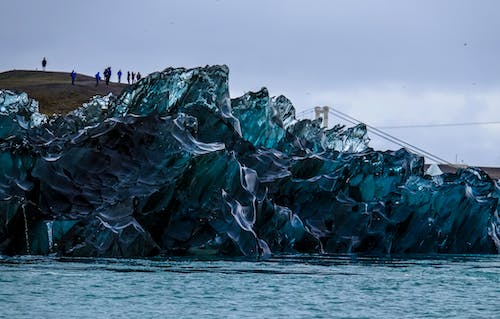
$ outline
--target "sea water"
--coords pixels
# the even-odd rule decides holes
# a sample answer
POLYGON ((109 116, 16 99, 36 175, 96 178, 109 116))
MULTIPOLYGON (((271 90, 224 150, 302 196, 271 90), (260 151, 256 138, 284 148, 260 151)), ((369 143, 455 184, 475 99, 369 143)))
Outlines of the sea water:
POLYGON ((496 255, 451 255, 428 257, 416 256, 401 258, 372 258, 347 255, 340 256, 322 255, 302 255, 298 256, 277 256, 265 261, 231 260, 156 259, 152 260, 72 259, 49 257, 0 257, 0 316, 6 318, 500 318, 500 256, 496 255))

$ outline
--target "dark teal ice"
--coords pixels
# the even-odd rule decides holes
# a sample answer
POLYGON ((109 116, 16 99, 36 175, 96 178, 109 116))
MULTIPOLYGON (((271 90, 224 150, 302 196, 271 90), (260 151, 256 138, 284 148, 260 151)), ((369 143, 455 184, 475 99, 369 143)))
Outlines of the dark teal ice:
POLYGON ((478 168, 459 169, 457 173, 431 177, 424 174, 424 159, 405 150, 380 152, 369 148, 366 127, 362 125, 350 128, 338 126, 326 131, 319 121, 296 120, 294 107, 285 96, 270 97, 266 89, 230 99, 228 85, 228 67, 210 66, 196 69, 171 68, 153 74, 126 89, 120 96, 97 97, 68 115, 48 117, 38 113, 38 105, 24 93, 0 91, 0 254, 55 254, 64 256, 137 257, 161 255, 201 255, 266 257, 274 253, 353 253, 378 255, 420 253, 497 253, 500 247, 499 184, 478 168))

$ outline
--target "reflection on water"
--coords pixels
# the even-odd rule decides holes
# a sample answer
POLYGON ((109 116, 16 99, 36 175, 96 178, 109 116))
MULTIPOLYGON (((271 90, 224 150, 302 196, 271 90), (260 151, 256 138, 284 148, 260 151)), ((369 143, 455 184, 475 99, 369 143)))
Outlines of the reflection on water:
POLYGON ((265 261, 231 260, 199 260, 176 258, 154 259, 83 259, 24 257, 0 257, 0 308, 4 316, 20 318, 49 317, 166 317, 193 318, 207 317, 236 318, 302 318, 306 317, 327 318, 335 317, 350 318, 440 318, 444 317, 481 318, 493 318, 499 315, 498 300, 500 296, 500 255, 447 255, 380 258, 345 255, 294 255, 290 256, 277 256, 265 261))

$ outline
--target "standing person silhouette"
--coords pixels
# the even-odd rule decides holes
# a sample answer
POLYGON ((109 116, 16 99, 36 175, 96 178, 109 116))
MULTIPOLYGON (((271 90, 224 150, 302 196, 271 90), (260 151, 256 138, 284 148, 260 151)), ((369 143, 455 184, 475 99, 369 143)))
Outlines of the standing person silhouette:
POLYGON ((45 71, 47 63, 47 61, 45 57, 44 57, 42 61, 42 67, 43 71, 45 71))
POLYGON ((100 79, 101 80, 100 72, 97 72, 95 76, 96 82, 96 88, 99 84, 100 79))
POLYGON ((108 85, 110 81, 110 79, 112 75, 111 67, 108 67, 108 85))
POLYGON ((135 79, 135 74, 133 71, 131 74, 132 83, 134 83, 135 79))
POLYGON ((72 70, 71 75, 71 84, 74 85, 77 73, 76 75, 76 72, 73 70, 72 70))
POLYGON ((111 67, 107 67, 104 71, 104 76, 106 85, 109 85, 111 74, 111 67))
POLYGON ((140 72, 137 72, 136 79, 137 77, 137 81, 139 81, 141 79, 141 75, 140 72))
POLYGON ((117 71, 118 79, 118 83, 121 83, 121 80, 122 72, 120 68, 118 72, 117 71))
POLYGON ((130 86, 130 75, 131 77, 130 72, 129 70, 127 73, 127 81, 130 86))

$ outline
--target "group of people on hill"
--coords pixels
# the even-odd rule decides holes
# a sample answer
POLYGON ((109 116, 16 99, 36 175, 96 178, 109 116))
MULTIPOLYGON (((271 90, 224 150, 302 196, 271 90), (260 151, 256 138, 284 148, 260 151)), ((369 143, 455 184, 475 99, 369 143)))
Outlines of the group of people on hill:
MULTIPOLYGON (((140 72, 134 73, 136 72, 133 72, 127 71, 127 80, 128 84, 130 84, 135 83, 141 79, 141 75, 140 72)), ((109 67, 105 69, 104 74, 106 85, 109 85, 109 83, 111 75, 111 67, 109 67)), ((95 76, 96 82, 96 86, 98 86, 101 79, 99 71, 95 76)), ((122 72, 121 69, 117 72, 118 79, 118 83, 121 83, 122 72)))
MULTIPOLYGON (((111 67, 106 67, 103 73, 106 85, 109 85, 110 79, 112 74, 111 67)), ((97 72, 95 76, 96 83, 96 87, 98 86, 100 81, 101 81, 101 77, 100 72, 97 72)), ((121 75, 121 69, 119 72, 119 78, 121 75)))
MULTIPOLYGON (((142 76, 141 76, 140 72, 135 72, 127 71, 127 80, 128 84, 136 83, 140 80, 142 76)), ((112 74, 111 67, 106 67, 103 73, 106 85, 109 85, 110 80, 112 74)), ((75 86, 75 82, 77 75, 74 69, 70 74, 71 80, 71 84, 75 86)), ((100 72, 95 73, 96 86, 98 86, 101 80, 102 80, 100 72)), ((47 64, 47 60, 46 57, 43 57, 42 62, 42 68, 45 72, 47 64)), ((120 68, 117 73, 118 79, 118 83, 121 83, 122 72, 120 68)))
MULTIPOLYGON (((140 72, 134 73, 136 72, 133 72, 127 71, 127 80, 128 84, 130 84, 135 83, 141 79, 141 75, 140 72)), ((111 67, 107 67, 104 72, 104 76, 106 84, 107 85, 109 85, 110 79, 112 73, 111 71, 111 67)), ((96 86, 98 86, 101 79, 100 72, 97 72, 95 76, 96 82, 96 86)), ((121 78, 123 74, 121 70, 121 68, 117 73, 118 79, 118 83, 121 83, 121 78)))
POLYGON ((141 76, 140 72, 136 72, 138 73, 128 71, 127 74, 127 80, 128 84, 134 83, 138 82, 141 78, 141 76))

